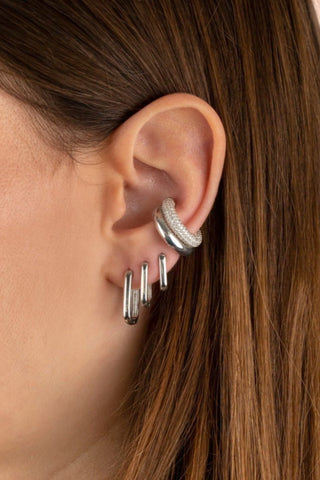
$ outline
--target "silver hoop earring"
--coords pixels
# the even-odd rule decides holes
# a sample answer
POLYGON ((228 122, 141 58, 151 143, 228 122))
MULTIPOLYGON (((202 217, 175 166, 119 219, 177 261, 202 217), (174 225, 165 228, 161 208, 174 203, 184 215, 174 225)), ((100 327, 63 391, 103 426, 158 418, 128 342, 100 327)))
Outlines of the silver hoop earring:
POLYGON ((166 256, 162 251, 159 255, 159 269, 160 281, 159 279, 160 285, 160 290, 162 291, 167 289, 167 277, 166 260, 166 256))
POLYGON ((156 208, 153 213, 153 219, 157 230, 167 244, 180 254, 185 256, 191 254, 195 247, 199 246, 202 242, 202 233, 200 229, 194 234, 187 229, 178 216, 175 209, 175 201, 169 197, 163 200, 161 207, 156 208))
POLYGON ((139 315, 140 289, 132 289, 132 277, 133 273, 131 270, 127 270, 125 274, 124 285, 123 310, 123 315, 124 319, 129 325, 133 325, 137 323, 139 315))
POLYGON ((141 268, 141 286, 140 290, 141 294, 140 299, 142 305, 149 308, 152 296, 152 285, 148 283, 148 261, 147 263, 146 261, 142 263, 141 268))

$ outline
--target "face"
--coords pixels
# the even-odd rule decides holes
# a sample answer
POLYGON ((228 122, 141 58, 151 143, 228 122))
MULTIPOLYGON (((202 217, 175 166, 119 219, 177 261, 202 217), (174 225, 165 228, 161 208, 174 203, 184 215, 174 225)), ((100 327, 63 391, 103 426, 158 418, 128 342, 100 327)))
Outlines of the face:
MULTIPOLYGON (((0 163, 1 167, 0 184, 0 358, 0 450, 8 461, 18 452, 22 456, 41 448, 43 457, 60 445, 57 457, 61 461, 68 441, 77 448, 83 448, 90 436, 101 436, 112 422, 112 414, 126 388, 131 366, 135 363, 143 331, 140 327, 125 326, 122 317, 122 289, 108 282, 104 268, 112 254, 107 233, 101 231, 101 219, 109 200, 104 198, 102 182, 92 182, 91 167, 77 165, 66 155, 46 145, 33 128, 27 113, 20 103, 2 91, 0 97, 0 163)), ((103 165, 103 181, 109 181, 108 167, 103 165)), ((98 168, 91 166, 96 178, 98 168)))

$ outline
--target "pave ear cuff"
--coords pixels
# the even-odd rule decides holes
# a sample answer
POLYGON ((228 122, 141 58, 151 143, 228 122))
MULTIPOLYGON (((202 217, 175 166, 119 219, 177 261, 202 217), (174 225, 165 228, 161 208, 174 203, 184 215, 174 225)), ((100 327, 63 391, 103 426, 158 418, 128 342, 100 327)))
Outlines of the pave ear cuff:
MULTIPOLYGON (((190 255, 196 247, 202 243, 202 234, 200 229, 195 233, 191 233, 184 225, 179 218, 175 209, 175 201, 171 198, 166 198, 162 203, 162 205, 153 211, 153 219, 157 230, 167 245, 176 250, 180 255, 190 255)), ((133 273, 130 269, 126 271, 124 282, 123 315, 126 323, 133 325, 138 322, 140 302, 145 307, 149 307, 152 296, 152 284, 148 284, 148 262, 144 261, 141 266, 141 284, 140 289, 132 289, 132 279, 133 273)), ((161 252, 158 257, 160 290, 163 291, 167 289, 167 276, 166 257, 165 253, 161 252)))
POLYGON ((167 198, 163 200, 162 205, 154 210, 153 215, 154 222, 157 230, 167 244, 176 250, 180 255, 189 255, 193 252, 194 248, 199 246, 202 242, 202 234, 200 229, 194 234, 187 229, 181 221, 176 212, 175 207, 175 201, 171 198, 167 198))

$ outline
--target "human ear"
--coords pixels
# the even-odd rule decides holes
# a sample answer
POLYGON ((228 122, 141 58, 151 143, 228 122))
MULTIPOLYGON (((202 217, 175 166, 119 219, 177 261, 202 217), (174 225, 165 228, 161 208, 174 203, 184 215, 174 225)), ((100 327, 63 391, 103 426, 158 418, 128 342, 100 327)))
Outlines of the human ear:
POLYGON ((142 262, 147 261, 149 265, 148 283, 153 283, 159 280, 158 256, 162 251, 166 254, 168 272, 174 266, 179 258, 179 254, 171 247, 167 245, 156 230, 152 215, 154 209, 159 206, 166 197, 174 198, 177 213, 184 225, 192 232, 196 232, 204 223, 214 203, 222 173, 225 154, 226 139, 222 123, 216 111, 205 101, 194 95, 183 93, 176 93, 163 96, 150 103, 129 118, 111 134, 108 147, 108 161, 117 173, 119 178, 115 195, 116 202, 111 201, 108 210, 111 221, 104 223, 111 245, 110 249, 111 255, 105 268, 108 280, 122 288, 125 272, 129 269, 133 271, 132 288, 136 289, 140 288, 140 271, 142 262))

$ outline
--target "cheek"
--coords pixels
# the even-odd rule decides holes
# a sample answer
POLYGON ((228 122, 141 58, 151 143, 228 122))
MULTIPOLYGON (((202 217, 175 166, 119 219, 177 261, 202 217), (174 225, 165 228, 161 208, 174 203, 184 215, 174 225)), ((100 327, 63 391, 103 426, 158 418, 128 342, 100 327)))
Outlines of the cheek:
MULTIPOLYGON (((106 238, 101 232, 102 191, 81 181, 69 160, 45 147, 28 131, 23 132, 24 121, 20 110, 11 116, 0 115, 0 426, 0 452, 11 454, 19 441, 22 446, 38 445, 45 437, 50 442, 54 435, 64 437, 63 424, 68 431, 73 417, 75 392, 79 393, 79 409, 87 406, 86 402, 96 403, 97 398, 102 398, 101 389, 106 387, 104 365, 117 335, 108 335, 108 321, 118 309, 120 298, 106 300, 106 283, 101 266, 106 264, 106 238), (53 432, 57 424, 60 431, 53 432)), ((117 318, 115 332, 127 332, 117 318)), ((117 354, 122 355, 120 339, 117 354)), ((0 110, 4 107, 0 92, 0 110)))
POLYGON ((48 287, 48 280, 54 274, 51 270, 53 261, 58 269, 53 270, 58 277, 59 269, 59 254, 63 256, 68 250, 68 239, 66 226, 68 205, 64 201, 63 184, 53 185, 45 178, 32 175, 28 172, 23 172, 27 174, 22 178, 16 177, 16 181, 3 191, 0 200, 0 213, 1 235, 0 240, 1 290, 5 292, 4 299, 0 307, 1 324, 8 322, 10 317, 12 322, 18 321, 22 314, 25 318, 29 312, 33 314, 39 302, 44 300, 45 296, 49 294, 48 287), (64 244, 65 248, 59 251, 59 245, 64 244))
POLYGON ((93 299, 88 297, 90 291, 90 281, 97 277, 97 265, 93 256, 87 253, 91 246, 90 233, 95 227, 89 223, 90 218, 87 212, 84 198, 70 172, 62 169, 52 177, 45 177, 39 173, 24 172, 0 192, 0 290, 1 294, 0 311, 0 333, 1 353, 0 376, 11 382, 14 376, 27 377, 29 368, 31 377, 36 379, 48 360, 50 364, 66 362, 66 355, 73 355, 72 349, 77 347, 77 331, 81 322, 81 315, 86 315, 85 305, 94 305, 93 299))

